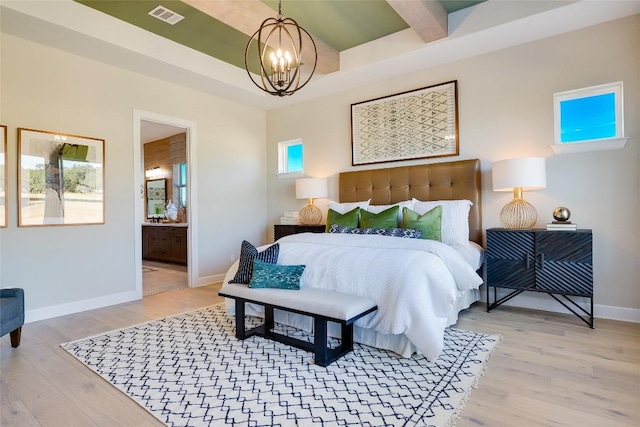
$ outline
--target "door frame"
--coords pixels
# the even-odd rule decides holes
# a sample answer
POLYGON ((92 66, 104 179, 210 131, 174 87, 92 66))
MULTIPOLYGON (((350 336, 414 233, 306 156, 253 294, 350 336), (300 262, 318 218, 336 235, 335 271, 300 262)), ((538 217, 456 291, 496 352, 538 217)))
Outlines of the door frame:
POLYGON ((188 164, 187 169, 187 218, 188 223, 187 236, 187 265, 188 287, 198 287, 198 250, 197 229, 198 225, 197 212, 197 166, 196 162, 197 132, 196 122, 138 109, 133 109, 133 133, 134 189, 135 198, 134 205, 134 256, 136 293, 139 299, 143 297, 142 280, 142 227, 144 207, 144 169, 143 146, 140 133, 140 124, 142 120, 180 127, 186 129, 186 151, 188 164))

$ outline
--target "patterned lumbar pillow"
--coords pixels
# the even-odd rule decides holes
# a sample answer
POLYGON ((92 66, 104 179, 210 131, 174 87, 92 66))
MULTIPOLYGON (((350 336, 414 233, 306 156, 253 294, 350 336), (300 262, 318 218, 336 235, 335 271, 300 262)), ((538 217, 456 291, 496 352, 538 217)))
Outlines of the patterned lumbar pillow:
POLYGON ((257 260, 268 263, 273 264, 277 263, 279 252, 279 244, 277 243, 268 247, 264 251, 260 252, 250 243, 245 240, 242 242, 238 269, 233 279, 228 282, 231 283, 236 283, 249 284, 251 279, 254 266, 254 260, 257 260))
POLYGON ((381 229, 377 228, 353 228, 343 227, 334 223, 330 229, 330 233, 351 234, 358 234, 379 235, 406 238, 420 238, 422 233, 420 230, 400 228, 381 229))
POLYGON ((253 274, 248 288, 272 288, 296 290, 300 290, 300 279, 305 269, 305 265, 281 265, 262 262, 256 259, 254 262, 253 274))

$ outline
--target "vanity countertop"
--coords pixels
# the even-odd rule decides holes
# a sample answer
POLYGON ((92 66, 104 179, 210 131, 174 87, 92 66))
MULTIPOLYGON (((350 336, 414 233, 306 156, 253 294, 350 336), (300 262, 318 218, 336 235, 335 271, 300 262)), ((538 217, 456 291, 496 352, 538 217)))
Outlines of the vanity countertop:
POLYGON ((143 222, 142 225, 145 226, 165 227, 169 226, 170 227, 188 227, 188 223, 183 223, 165 222, 161 222, 157 223, 153 222, 143 222))

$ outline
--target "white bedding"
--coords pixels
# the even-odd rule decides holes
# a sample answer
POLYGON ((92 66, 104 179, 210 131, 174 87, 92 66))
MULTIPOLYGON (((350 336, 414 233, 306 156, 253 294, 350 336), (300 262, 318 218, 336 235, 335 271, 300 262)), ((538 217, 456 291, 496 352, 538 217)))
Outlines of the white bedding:
MULTIPOLYGON (((355 235, 324 233, 304 233, 285 237, 279 240, 280 248, 278 264, 305 264, 306 268, 301 279, 301 285, 362 295, 374 299, 378 305, 378 311, 356 321, 355 341, 393 350, 406 358, 416 351, 422 352, 430 360, 436 359, 443 347, 443 335, 445 327, 455 322, 459 310, 468 306, 483 280, 476 273, 477 266, 469 264, 459 249, 435 241, 370 235, 355 235)), ((276 312, 276 321, 307 329, 311 328, 309 319, 302 316, 276 312)), ((232 267, 224 280, 229 280, 236 271, 232 267)), ((246 313, 260 315, 259 310, 248 309, 246 313)), ((465 248, 462 253, 472 251, 465 248)), ((227 307, 232 309, 233 305, 228 303, 227 307)))

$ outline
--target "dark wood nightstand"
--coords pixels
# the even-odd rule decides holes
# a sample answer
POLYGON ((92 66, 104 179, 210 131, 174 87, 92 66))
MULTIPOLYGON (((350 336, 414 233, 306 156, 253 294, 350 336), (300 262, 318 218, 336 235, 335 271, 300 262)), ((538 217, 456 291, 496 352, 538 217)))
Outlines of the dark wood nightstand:
POLYGON ((487 292, 487 312, 525 291, 543 292, 551 296, 586 323, 593 329, 593 283, 592 230, 582 229, 575 231, 550 231, 542 229, 522 230, 511 230, 495 228, 486 230, 486 261, 484 278, 487 292), (590 311, 586 310, 571 299, 570 296, 590 298, 590 311), (505 288, 513 290, 498 300, 497 288, 505 288), (493 303, 490 298, 490 288, 493 288, 493 303))
POLYGON ((315 233, 321 233, 325 232, 326 226, 324 225, 293 225, 275 224, 274 227, 274 240, 278 240, 280 238, 285 236, 294 234, 310 232, 315 233))

